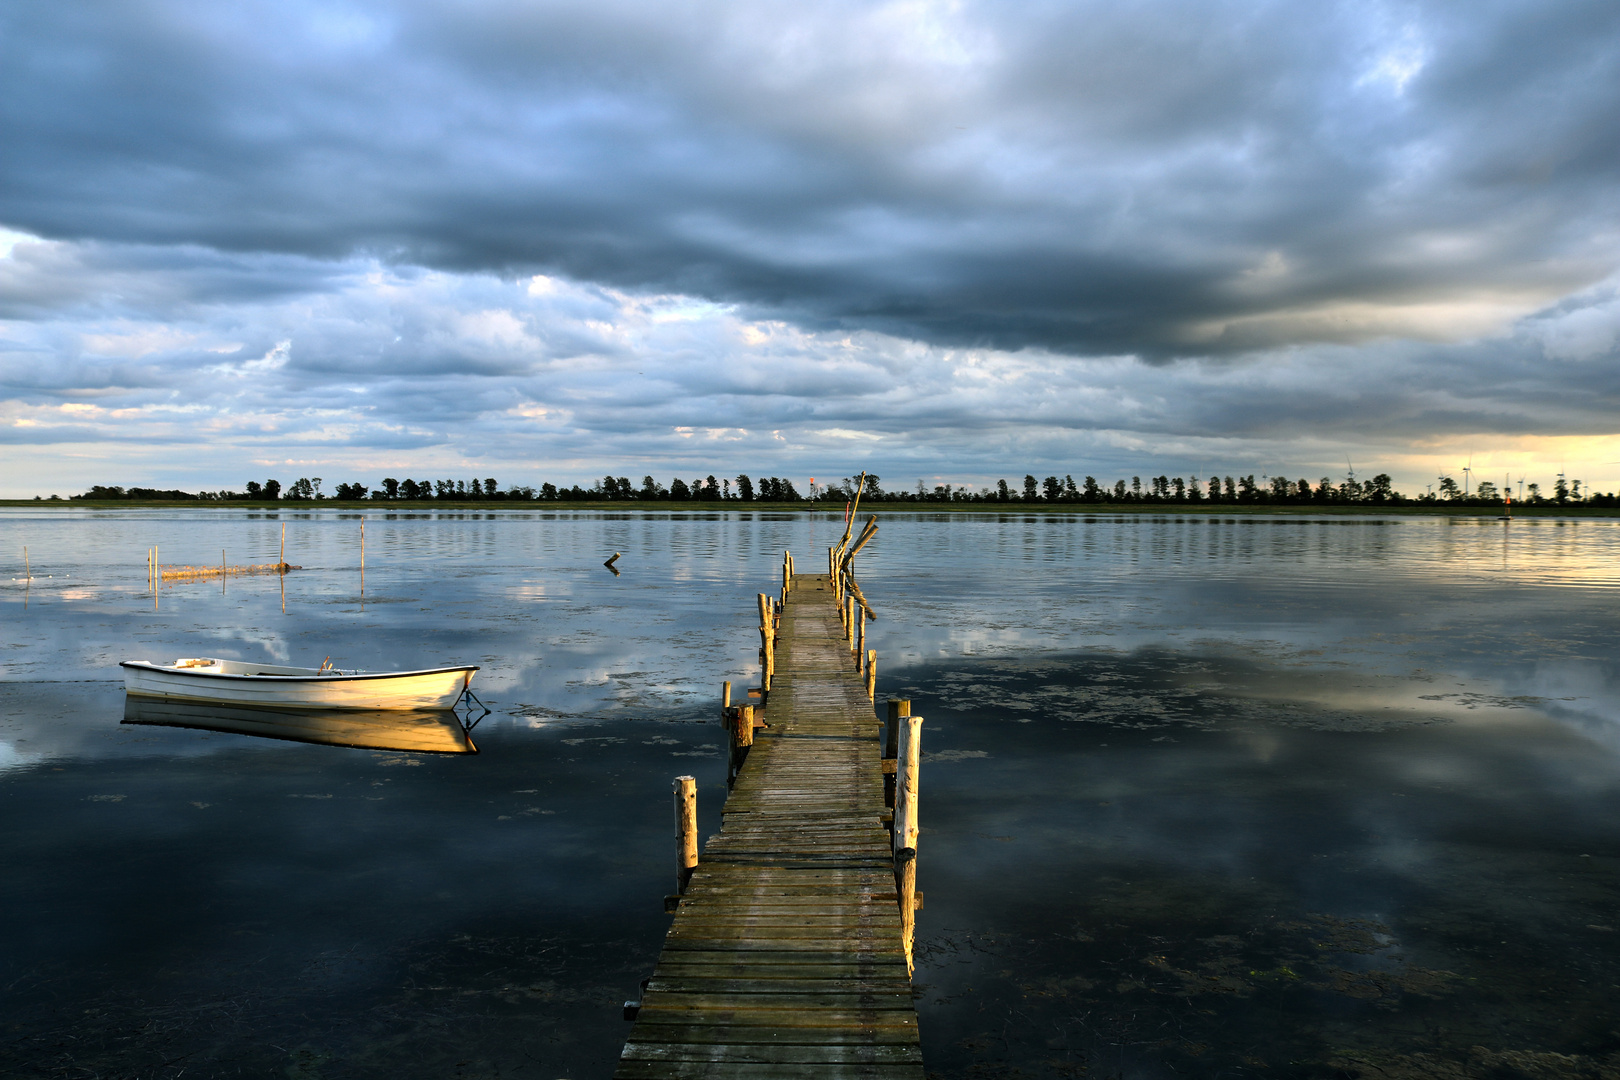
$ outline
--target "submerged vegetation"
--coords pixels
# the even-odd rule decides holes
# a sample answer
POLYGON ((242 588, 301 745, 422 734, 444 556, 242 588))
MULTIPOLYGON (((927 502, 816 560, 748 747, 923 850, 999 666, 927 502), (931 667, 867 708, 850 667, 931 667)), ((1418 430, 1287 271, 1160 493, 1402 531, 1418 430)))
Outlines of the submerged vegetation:
MULTIPOLYGON (((1485 480, 1472 490, 1442 476, 1436 490, 1409 497, 1395 490, 1390 475, 1380 474, 1365 482, 1351 476, 1336 484, 1328 476, 1318 480, 1241 476, 1131 478, 1103 485, 1090 475, 1078 483, 1071 477, 1025 475, 1019 487, 1001 479, 994 488, 917 482, 914 489, 885 490, 878 475, 866 475, 861 498, 867 503, 932 503, 1024 505, 1231 505, 1490 508, 1511 506, 1615 508, 1620 500, 1614 493, 1582 492, 1582 482, 1559 477, 1549 495, 1536 484, 1521 485, 1517 496, 1485 480)), ((323 478, 300 478, 284 488, 278 480, 249 481, 245 491, 190 492, 96 485, 72 501, 337 502, 613 502, 674 503, 687 502, 844 503, 854 497, 860 479, 845 478, 819 484, 812 478, 804 495, 785 478, 739 476, 719 479, 712 474, 687 481, 677 476, 666 486, 647 474, 638 486, 625 477, 606 476, 588 488, 549 484, 500 486, 495 478, 463 480, 384 479, 374 488, 357 482, 339 483, 331 495, 322 493, 323 478)))

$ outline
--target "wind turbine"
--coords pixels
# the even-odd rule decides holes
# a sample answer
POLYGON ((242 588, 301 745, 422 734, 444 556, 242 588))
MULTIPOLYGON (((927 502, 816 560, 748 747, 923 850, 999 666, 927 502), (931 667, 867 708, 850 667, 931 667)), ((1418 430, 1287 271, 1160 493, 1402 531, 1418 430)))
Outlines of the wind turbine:
POLYGON ((1349 456, 1347 454, 1347 483, 1351 485, 1355 484, 1355 471, 1349 456))
POLYGON ((1470 453, 1467 464, 1463 468, 1465 479, 1464 494, 1466 499, 1469 493, 1469 487, 1471 468, 1471 462, 1472 454, 1470 453))

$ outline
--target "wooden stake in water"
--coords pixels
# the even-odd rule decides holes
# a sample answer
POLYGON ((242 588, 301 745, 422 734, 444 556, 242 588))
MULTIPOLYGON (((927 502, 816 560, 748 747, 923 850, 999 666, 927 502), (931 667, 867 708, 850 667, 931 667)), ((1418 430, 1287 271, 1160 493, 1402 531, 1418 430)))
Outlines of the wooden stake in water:
POLYGON ((23 549, 25 558, 25 582, 31 581, 31 566, 29 558, 29 553, 26 544, 23 549))
POLYGON ((285 554, 285 539, 286 525, 284 521, 281 526, 281 530, 280 553, 278 559, 279 564, 284 570, 286 565, 285 554))
POLYGON ((226 580, 228 576, 228 568, 226 560, 226 554, 224 549, 222 549, 221 577, 222 585, 222 596, 226 590, 226 580))
POLYGON ((677 894, 685 894, 698 862, 698 848, 696 806, 696 782, 693 776, 678 776, 673 783, 674 808, 675 816, 677 856, 677 894))
POLYGON ((916 849, 918 836, 918 795, 920 752, 920 728, 924 718, 914 716, 903 719, 900 729, 901 744, 897 778, 894 817, 894 849, 896 853, 905 848, 916 849))
POLYGON ((731 680, 723 681, 722 706, 723 710, 730 709, 732 685, 731 680))

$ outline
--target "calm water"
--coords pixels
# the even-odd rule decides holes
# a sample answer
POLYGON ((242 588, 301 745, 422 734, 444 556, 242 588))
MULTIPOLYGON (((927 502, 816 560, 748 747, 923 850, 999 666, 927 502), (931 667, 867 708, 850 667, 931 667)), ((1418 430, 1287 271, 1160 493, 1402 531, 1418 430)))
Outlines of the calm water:
MULTIPOLYGON (((1620 523, 1606 521, 913 515, 888 517, 860 562, 880 664, 879 696, 909 696, 924 722, 918 997, 928 1068, 940 1077, 1407 1076, 1609 1076, 1620 1067, 1620 669, 1620 523)), ((724 793, 717 688, 754 681, 753 594, 774 584, 783 547, 814 570, 840 527, 832 517, 752 515, 368 514, 363 594, 354 514, 1 512, 0 517, 0 1074, 21 1076, 606 1077, 628 1030, 618 1011, 657 958, 672 870, 668 780, 693 772, 709 832, 724 793), (478 756, 439 756, 311 745, 127 724, 117 660, 188 655, 378 668, 470 661, 485 665, 474 685, 495 711, 475 729, 478 756), (167 563, 274 562, 283 522, 295 575, 145 588, 144 550, 155 543, 167 563), (24 543, 36 577, 21 582, 24 543)))

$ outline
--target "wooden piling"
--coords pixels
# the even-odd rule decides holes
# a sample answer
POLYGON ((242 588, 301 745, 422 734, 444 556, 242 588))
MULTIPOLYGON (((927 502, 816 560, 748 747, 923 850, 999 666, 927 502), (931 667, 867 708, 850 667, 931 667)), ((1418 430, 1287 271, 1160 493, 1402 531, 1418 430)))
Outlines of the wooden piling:
POLYGON ((673 786, 677 857, 676 891, 680 896, 685 894, 698 863, 698 846, 696 804, 696 779, 691 776, 680 776, 674 779, 673 786))
POLYGON ((919 777, 921 717, 910 716, 903 719, 900 728, 900 753, 897 764, 896 798, 894 812, 894 850, 917 847, 918 831, 918 787, 919 777))
POLYGON ((286 566, 285 551, 285 544, 286 522, 281 523, 281 534, 280 547, 278 559, 279 565, 286 566))
POLYGON ((865 687, 868 699, 875 702, 876 660, 876 650, 867 650, 866 658, 867 658, 865 674, 865 687))
POLYGON ((25 559, 25 582, 31 581, 31 566, 28 548, 25 544, 23 548, 25 559))
POLYGON ((728 680, 723 682, 722 701, 722 710, 730 709, 731 701, 732 683, 728 680))

